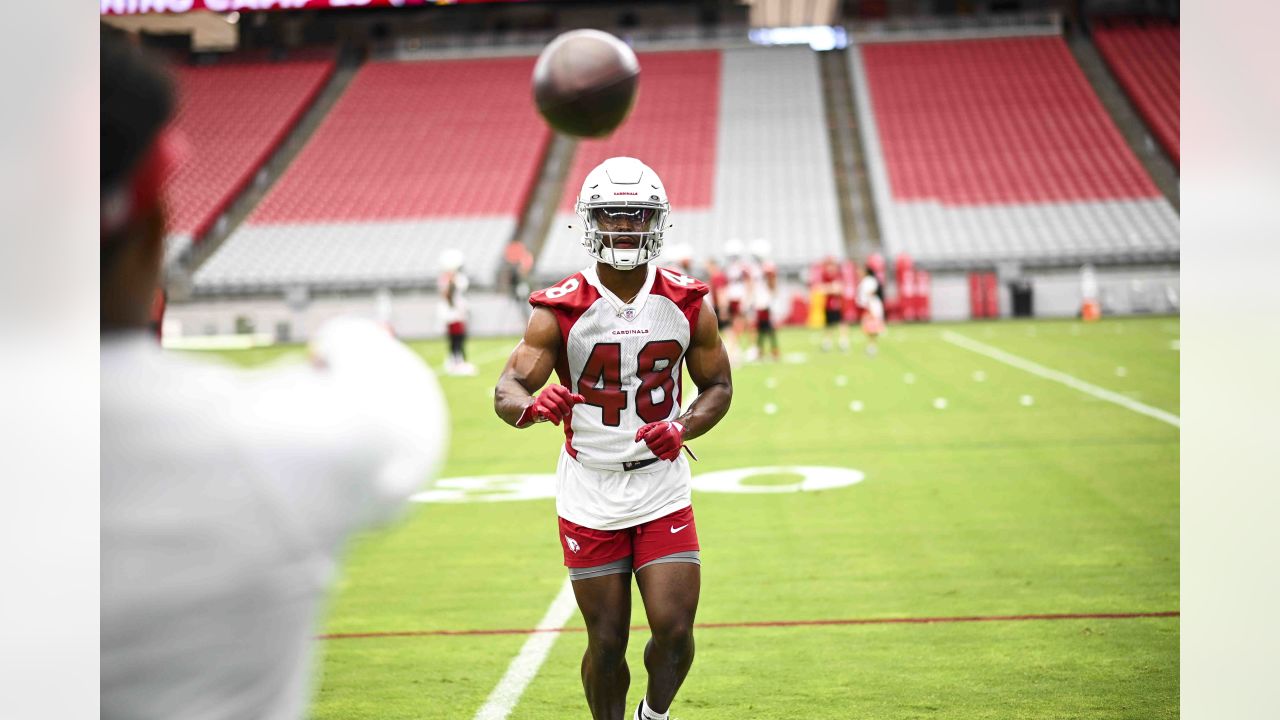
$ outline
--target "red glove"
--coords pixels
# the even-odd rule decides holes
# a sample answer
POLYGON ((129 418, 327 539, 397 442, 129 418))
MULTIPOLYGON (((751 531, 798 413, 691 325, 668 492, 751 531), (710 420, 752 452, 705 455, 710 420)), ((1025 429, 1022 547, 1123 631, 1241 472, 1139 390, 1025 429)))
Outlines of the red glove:
POLYGON ((644 425, 638 430, 635 438, 636 442, 644 441, 654 455, 660 459, 670 461, 676 460, 683 445, 684 426, 678 422, 672 421, 660 421, 644 425))
POLYGON ((553 384, 544 388, 524 410, 515 427, 522 428, 536 422, 550 421, 554 424, 558 425, 571 414, 572 405, 586 401, 583 396, 572 392, 563 385, 553 384))

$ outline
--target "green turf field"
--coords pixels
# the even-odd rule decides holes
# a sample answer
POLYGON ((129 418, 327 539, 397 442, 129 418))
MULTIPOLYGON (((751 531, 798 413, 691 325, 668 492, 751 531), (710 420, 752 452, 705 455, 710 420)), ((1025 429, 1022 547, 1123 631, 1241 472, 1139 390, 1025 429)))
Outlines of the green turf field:
MULTIPOLYGON (((759 493, 694 492, 704 563, 699 623, 731 625, 697 630, 698 657, 671 713, 680 720, 768 718, 1164 718, 1178 714, 1179 619, 1175 616, 954 622, 740 626, 744 623, 1087 614, 1175 613, 1179 608, 1178 429, 1172 425, 946 342, 943 333, 954 332, 1177 416, 1179 397, 1179 320, 1165 317, 1083 323, 1045 321, 892 327, 877 356, 819 352, 816 332, 792 329, 780 337, 791 362, 738 366, 732 411, 712 433, 695 441, 695 474, 745 467, 822 465, 864 472, 859 484, 815 492, 759 493)), ((400 524, 360 538, 350 551, 324 631, 376 636, 322 641, 324 662, 312 715, 322 719, 473 718, 526 640, 525 634, 377 636, 401 631, 527 629, 538 623, 564 583, 552 499, 413 504, 400 524)), ((547 424, 516 432, 493 415, 489 393, 514 338, 474 341, 468 349, 482 370, 477 378, 442 377, 455 429, 443 477, 553 473, 562 431, 547 424)), ((588 718, 577 671, 586 636, 562 632, 510 716, 514 720, 588 718)), ((643 692, 643 630, 631 640, 632 707, 643 692)), ((743 481, 753 487, 783 487, 799 479, 786 471, 743 481)), ((262 363, 294 349, 227 354, 244 364, 262 363)), ((439 342, 414 345, 438 368, 445 350, 439 342)), ((634 623, 644 623, 637 596, 634 623)))

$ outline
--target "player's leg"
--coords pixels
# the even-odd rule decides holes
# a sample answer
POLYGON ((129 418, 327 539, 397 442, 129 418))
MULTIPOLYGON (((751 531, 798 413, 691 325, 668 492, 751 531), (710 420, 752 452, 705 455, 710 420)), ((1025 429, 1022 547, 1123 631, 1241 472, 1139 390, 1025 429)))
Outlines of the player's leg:
POLYGON ((637 527, 634 549, 637 583, 644 603, 651 635, 643 654, 648 678, 645 704, 651 715, 661 716, 667 712, 692 663, 694 655, 693 626, 700 593, 700 549, 692 506, 637 527))
POLYGON ((755 310, 755 356, 762 360, 764 356, 764 337, 769 333, 768 320, 763 318, 762 314, 759 310, 755 310))
POLYGON ((779 352, 778 341, 776 331, 771 318, 767 311, 763 311, 759 322, 761 335, 760 344, 760 353, 763 358, 767 344, 770 348, 771 356, 776 361, 779 356, 779 352))
POLYGON ((829 306, 824 309, 825 320, 825 324, 822 344, 821 349, 825 352, 833 349, 833 341, 837 328, 841 320, 839 310, 829 306))
POLYGON ((654 562, 640 569, 636 575, 652 636, 645 647, 644 660, 648 676, 647 690, 644 702, 650 711, 661 714, 668 711, 693 662, 695 649, 693 628, 700 592, 700 566, 693 562, 654 562))
POLYGON ((625 657, 631 612, 630 561, 624 571, 575 580, 572 584, 576 599, 586 624, 588 643, 581 665, 581 675, 588 705, 595 720, 623 720, 626 712, 626 697, 630 676, 625 657))
POLYGON ((461 323, 456 322, 448 324, 447 333, 449 344, 449 359, 446 367, 451 371, 457 369, 464 359, 462 356, 461 339, 462 327, 461 323))

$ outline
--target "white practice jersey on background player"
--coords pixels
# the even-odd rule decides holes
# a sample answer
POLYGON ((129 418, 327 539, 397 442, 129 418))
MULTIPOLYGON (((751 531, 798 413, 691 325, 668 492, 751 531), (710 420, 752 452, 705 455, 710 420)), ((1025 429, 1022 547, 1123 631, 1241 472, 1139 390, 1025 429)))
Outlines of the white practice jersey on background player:
POLYGON ((883 319, 884 315, 883 305, 877 293, 879 282, 873 274, 867 274, 860 280, 857 290, 857 296, 858 304, 879 319, 883 319))
POLYGON ((447 325, 456 322, 465 322, 467 315, 467 292, 469 288, 469 279, 467 275, 459 270, 455 272, 442 274, 439 281, 441 287, 444 288, 450 280, 449 275, 452 274, 453 289, 449 299, 452 304, 441 301, 441 316, 443 323, 447 325))
POLYGON ((743 260, 733 260, 727 265, 726 272, 728 283, 726 294, 730 301, 736 301, 745 304, 748 300, 750 276, 749 263, 743 260))
POLYGON ((751 306, 757 310, 770 310, 774 300, 773 292, 770 288, 767 280, 768 266, 762 263, 751 262, 748 267, 752 298, 751 306))
POLYGON ((689 505, 688 466, 683 456, 674 463, 662 461, 624 473, 623 464, 655 458, 645 443, 634 441, 637 430, 645 424, 679 417, 683 363, 708 286, 673 270, 649 265, 647 281, 633 301, 627 304, 602 285, 593 266, 531 296, 530 303, 553 310, 559 323, 563 345, 557 369, 559 382, 585 397, 565 423, 566 443, 559 476, 558 508, 562 517, 585 526, 606 529, 637 524, 689 505), (564 472, 565 462, 573 464, 573 472, 564 472))

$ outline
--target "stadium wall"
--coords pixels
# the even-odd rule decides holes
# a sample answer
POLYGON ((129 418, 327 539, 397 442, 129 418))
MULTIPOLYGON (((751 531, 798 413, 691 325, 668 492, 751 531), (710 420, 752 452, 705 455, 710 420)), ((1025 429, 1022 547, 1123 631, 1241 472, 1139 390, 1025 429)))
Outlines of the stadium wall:
MULTIPOLYGON (((1157 266, 1099 267, 1096 272, 1103 315, 1160 314, 1178 314, 1180 305, 1180 280, 1178 268, 1172 265, 1157 266)), ((1076 267, 1023 273, 1021 277, 1031 282, 1035 318, 1065 318, 1078 316, 1082 302, 1080 272, 1076 267)), ((933 321, 962 321, 970 319, 969 284, 967 273, 939 272, 931 276, 931 308, 933 321)), ((1008 278, 1002 278, 999 285, 1001 317, 1011 317, 1013 307, 1008 278)))
MULTIPOLYGON (((242 299, 221 299, 168 305, 165 321, 165 339, 195 338, 231 335, 246 325, 275 339, 303 342, 328 319, 345 313, 374 318, 386 316, 399 336, 408 339, 435 339, 443 336, 439 295, 434 292, 394 292, 387 312, 376 293, 314 298, 298 311, 277 296, 242 299)), ((1181 285, 1177 266, 1099 267, 1096 274, 1104 315, 1175 314, 1179 311, 1181 285)), ((1028 272, 1021 276, 1032 283, 1035 318, 1075 318, 1081 306, 1080 273, 1076 267, 1028 272)), ((522 306, 505 294, 472 291, 468 299, 471 310, 469 333, 474 336, 516 336, 523 332, 526 321, 522 306)), ((945 272, 933 274, 931 308, 933 321, 968 321, 970 312, 968 273, 945 272)), ((782 279, 774 317, 785 318, 793 297, 809 299, 808 286, 794 278, 782 279)), ((1000 316, 1011 316, 1012 301, 1007 279, 1000 282, 1000 316)))

